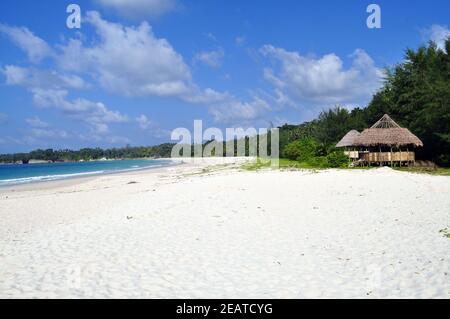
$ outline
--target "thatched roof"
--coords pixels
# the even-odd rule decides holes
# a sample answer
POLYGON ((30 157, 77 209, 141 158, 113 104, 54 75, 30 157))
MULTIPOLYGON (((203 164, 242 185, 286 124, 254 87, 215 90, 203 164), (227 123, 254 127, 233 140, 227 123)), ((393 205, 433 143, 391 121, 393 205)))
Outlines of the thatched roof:
POLYGON ((360 134, 359 132, 355 130, 350 130, 336 145, 336 147, 343 147, 352 146, 355 140, 360 134))
POLYGON ((363 131, 354 141, 354 146, 389 146, 389 147, 393 146, 397 147, 401 146, 412 145, 417 147, 423 145, 422 141, 407 129, 401 127, 386 114, 370 128, 363 131))
POLYGON ((384 114, 382 118, 375 123, 371 128, 400 128, 400 127, 389 115, 385 114, 384 114))

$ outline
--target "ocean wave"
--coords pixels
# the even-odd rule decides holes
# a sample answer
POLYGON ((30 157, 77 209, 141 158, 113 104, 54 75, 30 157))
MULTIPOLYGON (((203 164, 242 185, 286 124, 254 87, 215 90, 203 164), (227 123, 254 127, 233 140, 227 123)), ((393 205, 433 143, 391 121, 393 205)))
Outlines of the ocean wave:
POLYGON ((0 179, 0 186, 7 186, 14 185, 37 182, 49 181, 67 179, 80 177, 84 176, 105 174, 127 172, 142 170, 146 169, 157 168, 166 166, 170 166, 180 164, 175 161, 155 160, 149 165, 134 165, 124 168, 115 168, 93 171, 74 173, 61 174, 45 175, 26 177, 15 178, 5 179, 0 179))
POLYGON ((90 175, 102 174, 106 172, 104 171, 93 171, 91 172, 84 172, 69 174, 59 174, 53 175, 37 176, 20 178, 10 179, 0 180, 0 185, 20 184, 25 183, 40 181, 49 181, 61 179, 65 179, 73 177, 77 177, 81 176, 90 175))

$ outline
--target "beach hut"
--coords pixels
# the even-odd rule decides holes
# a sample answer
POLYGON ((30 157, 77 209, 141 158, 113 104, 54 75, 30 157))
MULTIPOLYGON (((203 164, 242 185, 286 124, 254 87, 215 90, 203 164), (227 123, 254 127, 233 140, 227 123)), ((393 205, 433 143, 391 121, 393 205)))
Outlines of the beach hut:
POLYGON ((337 148, 343 148, 345 153, 350 159, 355 160, 359 159, 359 155, 358 151, 354 145, 355 140, 360 136, 359 132, 355 130, 350 130, 336 145, 337 148))
POLYGON ((407 129, 400 126, 386 114, 370 128, 365 130, 357 137, 353 140, 353 146, 357 148, 359 152, 359 160, 370 165, 374 163, 381 165, 389 164, 408 165, 414 163, 415 159, 415 153, 413 149, 424 146, 421 140, 407 129))

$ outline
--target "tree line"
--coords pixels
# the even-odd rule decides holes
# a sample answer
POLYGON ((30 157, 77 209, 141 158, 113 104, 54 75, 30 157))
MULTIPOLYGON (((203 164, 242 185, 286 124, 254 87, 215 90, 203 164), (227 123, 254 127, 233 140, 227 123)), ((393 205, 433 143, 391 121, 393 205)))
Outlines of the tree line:
POLYGON ((103 158, 112 159, 150 158, 170 157, 173 143, 167 143, 148 147, 129 147, 104 149, 98 148, 85 148, 78 150, 68 150, 70 149, 58 150, 48 149, 44 150, 40 149, 32 151, 28 153, 24 153, 6 154, 0 155, 0 162, 9 163, 22 162, 26 163, 30 160, 40 160, 52 162, 63 161, 78 161, 82 160, 86 161, 93 160, 98 160, 103 158))

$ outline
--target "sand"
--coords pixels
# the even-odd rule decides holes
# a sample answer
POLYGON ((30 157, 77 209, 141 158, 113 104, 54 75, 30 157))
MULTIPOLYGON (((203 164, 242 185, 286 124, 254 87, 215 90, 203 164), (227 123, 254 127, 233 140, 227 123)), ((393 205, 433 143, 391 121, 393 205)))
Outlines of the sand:
POLYGON ((242 171, 239 164, 218 164, 216 159, 207 159, 202 162, 152 170, 33 185, 0 190, 0 298, 386 298, 450 298, 450 240, 440 230, 450 227, 450 177, 404 173, 385 168, 366 170, 289 171, 265 170, 256 172, 242 171))

